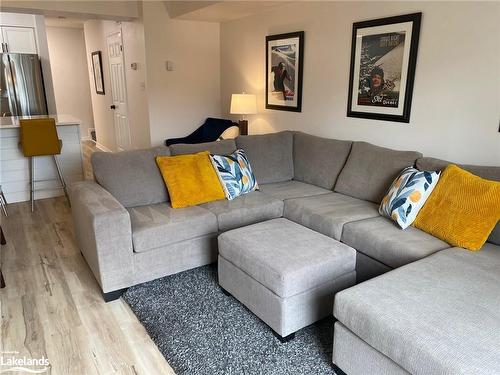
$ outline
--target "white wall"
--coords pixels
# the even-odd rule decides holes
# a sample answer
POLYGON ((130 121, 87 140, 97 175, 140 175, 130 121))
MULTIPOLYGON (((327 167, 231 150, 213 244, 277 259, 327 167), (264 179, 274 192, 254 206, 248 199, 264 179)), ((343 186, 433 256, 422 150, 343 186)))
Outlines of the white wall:
POLYGON ((121 22, 123 42, 128 101, 128 107, 131 137, 134 148, 145 148, 150 146, 151 142, 150 138, 148 100, 146 88, 146 66, 145 53, 144 30, 142 23, 138 22, 121 22), (131 63, 137 63, 137 70, 131 70, 131 63))
POLYGON ((48 48, 46 29, 45 22, 45 17, 40 15, 34 15, 36 39, 38 48, 38 54, 41 62, 44 85, 47 103, 48 114, 57 114, 57 108, 55 100, 55 94, 48 48))
POLYGON ((150 146, 149 122, 146 86, 146 68, 144 46, 144 36, 143 27, 140 22, 123 22, 119 23, 112 21, 89 20, 84 23, 84 29, 88 67, 88 75, 90 82, 90 87, 95 126, 98 143, 111 150, 117 150, 114 126, 113 111, 109 108, 112 104, 111 87, 106 42, 107 35, 122 29, 123 48, 125 59, 125 76, 127 87, 129 123, 131 138, 131 148, 145 148, 150 146), (91 53, 95 51, 101 51, 105 91, 105 95, 96 94, 92 68, 91 53), (132 70, 130 66, 134 62, 138 64, 138 70, 132 70))
POLYGON ((286 4, 271 11, 221 25, 221 94, 223 115, 228 115, 231 94, 246 91, 258 95, 259 115, 249 116, 249 133, 262 133, 287 129, 300 130, 321 136, 344 139, 364 140, 383 146, 406 150, 415 149, 427 155, 465 163, 500 165, 500 137, 499 128, 500 90, 500 3, 459 2, 327 2, 286 4), (351 118, 346 117, 352 30, 353 22, 409 13, 423 11, 410 124, 351 118), (265 110, 265 35, 305 30, 304 80, 302 113, 265 110))
POLYGON ((88 129, 94 127, 89 80, 83 29, 58 27, 47 27, 47 38, 52 72, 52 76, 57 110, 58 114, 69 114, 81 120, 80 133, 82 137, 89 137, 88 129))
POLYGON ((220 53, 219 24, 214 23, 174 20, 170 19, 167 11, 163 2, 143 2, 143 22, 145 30, 147 73, 147 87, 149 104, 150 130, 151 141, 153 145, 162 144, 166 138, 185 136, 201 125, 206 117, 215 116, 220 116, 220 53), (166 60, 174 61, 175 71, 166 71, 166 60))
POLYGON ((109 75, 107 51, 106 44, 104 26, 102 21, 92 20, 84 22, 84 31, 88 74, 93 112, 94 124, 98 143, 108 149, 114 151, 116 150, 116 143, 114 127, 113 111, 109 108, 112 104, 112 98, 110 88, 111 87, 109 75), (105 95, 100 95, 96 93, 92 65, 91 53, 95 51, 101 51, 103 70, 103 78, 105 95))

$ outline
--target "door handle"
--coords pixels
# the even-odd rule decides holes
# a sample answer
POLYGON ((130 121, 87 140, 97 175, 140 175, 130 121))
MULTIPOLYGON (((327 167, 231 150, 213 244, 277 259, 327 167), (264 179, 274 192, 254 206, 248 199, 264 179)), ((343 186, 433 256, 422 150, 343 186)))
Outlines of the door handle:
POLYGON ((112 105, 111 104, 110 109, 114 109, 112 110, 116 109, 116 105, 112 105))
POLYGON ((5 47, 5 52, 8 53, 9 52, 8 45, 7 43, 4 43, 5 47))

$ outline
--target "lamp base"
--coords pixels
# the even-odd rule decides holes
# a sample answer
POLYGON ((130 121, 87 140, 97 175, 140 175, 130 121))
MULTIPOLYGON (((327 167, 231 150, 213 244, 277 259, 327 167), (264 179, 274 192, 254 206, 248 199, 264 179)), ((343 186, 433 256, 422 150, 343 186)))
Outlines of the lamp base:
POLYGON ((240 135, 248 135, 248 121, 246 120, 239 120, 238 125, 239 125, 240 135))

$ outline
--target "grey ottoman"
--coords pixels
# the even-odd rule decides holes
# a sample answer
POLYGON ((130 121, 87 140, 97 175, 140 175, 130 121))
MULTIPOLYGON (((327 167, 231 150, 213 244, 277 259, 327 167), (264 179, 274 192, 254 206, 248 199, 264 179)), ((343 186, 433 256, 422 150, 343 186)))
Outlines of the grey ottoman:
POLYGON ((225 232, 218 237, 219 250, 218 267, 219 285, 231 294, 274 330, 283 342, 293 337, 295 332, 331 314, 335 293, 355 284, 355 268, 356 250, 331 238, 283 218, 279 218, 225 232))

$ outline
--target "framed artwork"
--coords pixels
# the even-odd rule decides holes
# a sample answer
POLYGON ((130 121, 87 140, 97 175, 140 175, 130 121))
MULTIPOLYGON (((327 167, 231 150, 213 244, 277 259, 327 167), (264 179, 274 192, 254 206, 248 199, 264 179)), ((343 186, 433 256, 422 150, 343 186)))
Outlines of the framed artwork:
POLYGON ((422 12, 405 15, 354 23, 353 27, 347 117, 353 117, 409 123, 419 36, 422 12))
POLYGON ((268 36, 266 38, 266 108, 270 109, 301 112, 302 92, 303 59, 304 47, 304 31, 268 36))
POLYGON ((96 51, 91 53, 94 78, 96 93, 101 95, 105 95, 104 83, 103 78, 103 71, 102 64, 101 51, 96 51))

